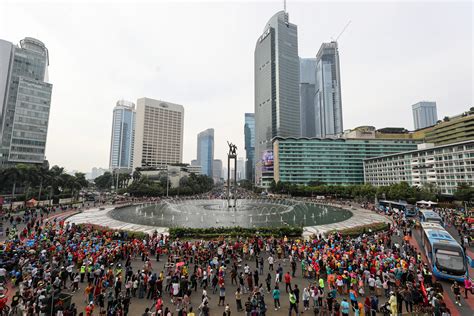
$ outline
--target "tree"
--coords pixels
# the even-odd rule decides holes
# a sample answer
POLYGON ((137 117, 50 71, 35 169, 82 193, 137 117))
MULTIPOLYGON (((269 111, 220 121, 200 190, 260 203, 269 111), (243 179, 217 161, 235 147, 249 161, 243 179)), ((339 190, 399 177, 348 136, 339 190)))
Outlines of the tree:
POLYGON ((313 181, 309 181, 307 185, 311 187, 319 186, 324 185, 324 182, 319 180, 311 180, 313 181))
POLYGON ((113 183, 113 178, 112 173, 109 172, 105 172, 104 174, 94 179, 94 181, 96 185, 99 189, 105 190, 106 189, 110 189, 113 183))
POLYGON ((21 171, 15 166, 4 169, 2 172, 3 177, 6 179, 10 179, 10 180, 12 183, 12 197, 15 198, 15 194, 17 182, 20 180, 21 175, 21 171))
POLYGON ((138 181, 141 177, 141 172, 139 170, 135 169, 134 173, 133 171, 132 177, 133 181, 138 181))
POLYGON ((454 193, 454 198, 459 201, 465 202, 469 202, 473 200, 474 200, 474 188, 466 183, 463 183, 459 184, 455 192, 454 193))

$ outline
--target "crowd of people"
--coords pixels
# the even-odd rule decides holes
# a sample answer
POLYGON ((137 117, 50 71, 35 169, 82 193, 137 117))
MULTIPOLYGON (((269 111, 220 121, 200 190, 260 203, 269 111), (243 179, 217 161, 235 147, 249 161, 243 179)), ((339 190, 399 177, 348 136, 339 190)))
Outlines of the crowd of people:
MULTIPOLYGON (((9 307, 11 315, 50 315, 53 307, 55 315, 128 315, 132 304, 143 301, 143 315, 187 316, 230 315, 235 310, 249 316, 264 316, 287 306, 289 315, 305 313, 312 315, 367 315, 424 312, 436 315, 451 315, 443 299, 443 290, 439 283, 433 282, 431 274, 421 255, 409 241, 414 226, 400 216, 394 215, 392 224, 386 231, 363 234, 353 238, 336 233, 314 236, 308 240, 266 237, 202 240, 188 240, 170 239, 164 235, 139 236, 90 225, 74 225, 61 220, 46 220, 51 210, 28 211, 21 217, 11 220, 12 228, 0 248, 0 278, 3 283, 2 298, 9 290, 13 294, 5 309, 9 307), (85 304, 74 304, 70 295, 81 295, 85 304), (219 305, 211 307, 210 299, 217 299, 219 305), (24 225, 18 232, 15 225, 24 225)), ((453 286, 453 294, 461 293, 461 289, 453 286)))

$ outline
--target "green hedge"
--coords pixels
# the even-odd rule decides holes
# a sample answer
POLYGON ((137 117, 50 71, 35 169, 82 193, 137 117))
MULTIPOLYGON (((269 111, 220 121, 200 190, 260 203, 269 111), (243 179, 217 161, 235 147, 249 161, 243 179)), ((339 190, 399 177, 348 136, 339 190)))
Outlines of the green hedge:
POLYGON ((355 227, 339 230, 334 230, 329 232, 329 234, 338 232, 344 236, 356 237, 365 233, 369 233, 370 231, 373 233, 381 231, 387 230, 389 226, 387 223, 375 223, 371 224, 363 225, 355 227))
POLYGON ((196 228, 174 227, 169 229, 170 237, 175 238, 215 238, 223 236, 228 237, 252 237, 256 235, 266 237, 274 236, 275 237, 300 237, 303 231, 302 227, 283 226, 285 227, 268 227, 252 228, 234 227, 200 228, 196 228))

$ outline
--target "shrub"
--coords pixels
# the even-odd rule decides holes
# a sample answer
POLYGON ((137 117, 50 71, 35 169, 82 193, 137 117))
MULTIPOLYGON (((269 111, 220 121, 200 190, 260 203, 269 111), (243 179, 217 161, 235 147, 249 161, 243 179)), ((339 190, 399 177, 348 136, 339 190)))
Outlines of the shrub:
POLYGON ((173 238, 205 238, 203 239, 215 238, 223 236, 230 237, 252 237, 256 235, 266 237, 274 236, 275 237, 300 237, 303 231, 302 227, 283 226, 285 227, 262 227, 254 228, 232 227, 222 227, 200 228, 174 227, 169 229, 170 237, 173 238))

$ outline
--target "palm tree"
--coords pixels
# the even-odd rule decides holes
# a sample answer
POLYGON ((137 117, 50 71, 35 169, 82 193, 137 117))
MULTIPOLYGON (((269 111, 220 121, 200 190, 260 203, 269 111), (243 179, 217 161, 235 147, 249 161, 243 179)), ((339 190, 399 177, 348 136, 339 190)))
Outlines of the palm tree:
POLYGON ((40 181, 39 178, 39 171, 38 167, 34 165, 29 165, 21 164, 16 167, 21 171, 23 177, 23 183, 26 190, 24 190, 25 194, 25 201, 28 200, 31 187, 35 187, 36 184, 40 181))
POLYGON ((21 172, 16 166, 12 166, 12 167, 7 168, 2 171, 3 177, 6 179, 11 179, 12 183, 13 183, 12 188, 12 197, 14 200, 15 196, 16 186, 21 177, 21 172))
POLYGON ((140 180, 141 176, 141 172, 138 170, 136 168, 132 175, 132 177, 133 181, 137 181, 140 180))
POLYGON ((59 193, 59 189, 62 185, 62 176, 64 173, 64 168, 56 166, 53 166, 48 172, 47 179, 47 183, 50 188, 50 195, 52 199, 56 193, 59 193))

